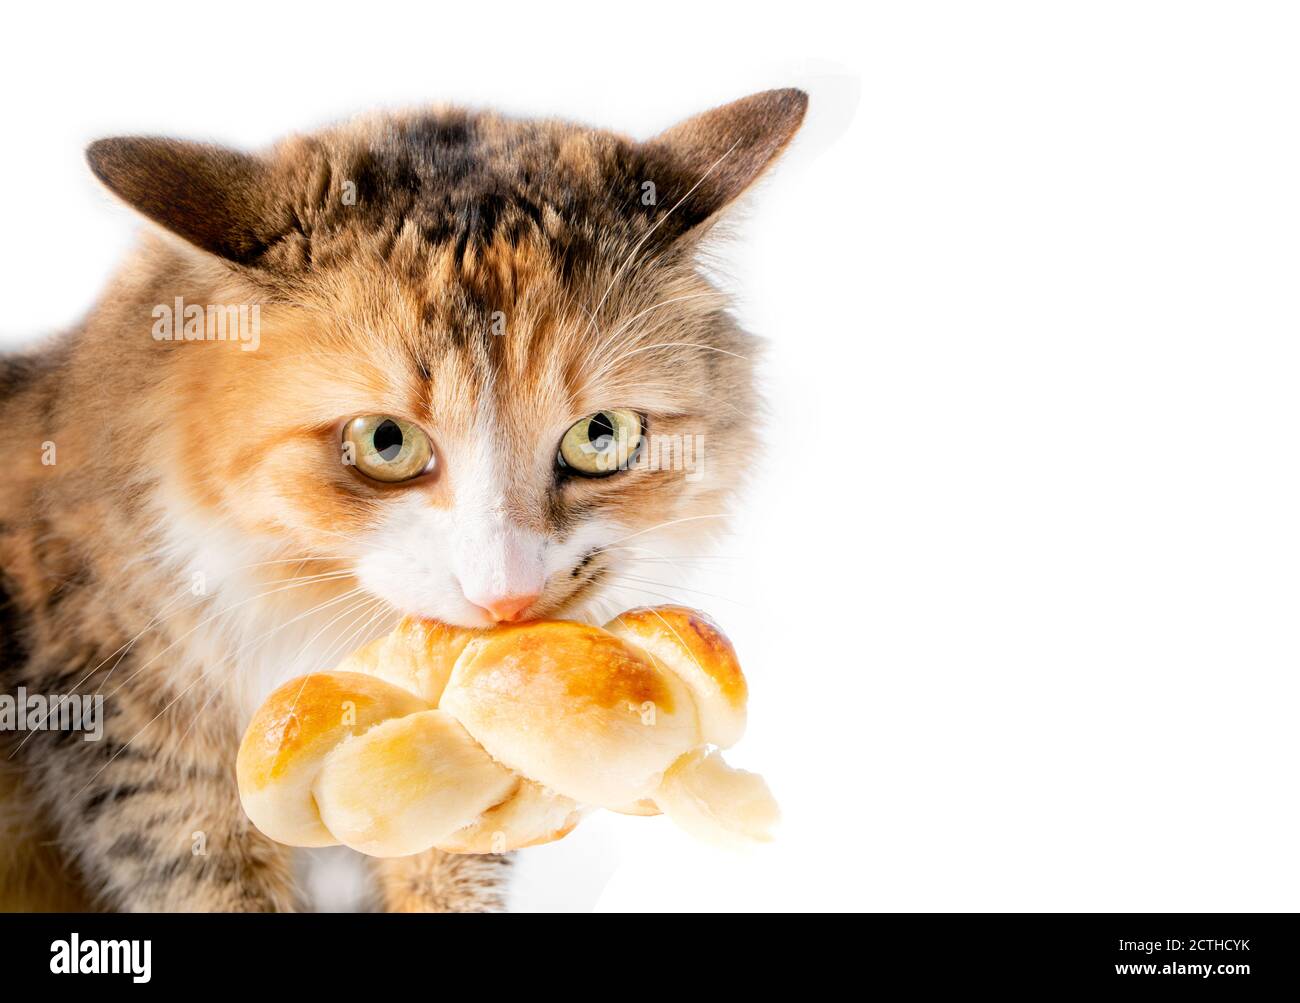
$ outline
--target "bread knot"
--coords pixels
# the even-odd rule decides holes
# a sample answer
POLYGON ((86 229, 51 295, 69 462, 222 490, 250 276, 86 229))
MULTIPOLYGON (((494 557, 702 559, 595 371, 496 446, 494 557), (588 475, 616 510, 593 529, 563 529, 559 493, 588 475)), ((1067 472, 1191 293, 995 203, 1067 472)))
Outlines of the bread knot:
POLYGON ((281 843, 310 847, 343 844, 371 856, 403 856, 434 848, 457 853, 498 853, 561 838, 591 809, 604 808, 628 814, 667 814, 687 831, 714 843, 769 840, 779 812, 761 776, 729 768, 718 750, 734 744, 744 732, 747 686, 731 644, 714 624, 698 612, 674 605, 630 610, 601 627, 566 621, 533 621, 482 632, 408 618, 391 634, 356 651, 332 672, 307 675, 280 686, 258 710, 243 737, 236 769, 245 813, 262 832, 281 843))

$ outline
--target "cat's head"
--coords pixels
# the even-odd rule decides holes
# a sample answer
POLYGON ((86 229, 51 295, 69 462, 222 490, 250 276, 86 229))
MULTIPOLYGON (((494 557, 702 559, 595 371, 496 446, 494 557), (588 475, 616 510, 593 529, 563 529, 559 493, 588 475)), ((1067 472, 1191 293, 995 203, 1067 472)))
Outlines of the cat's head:
MULTIPOLYGON (((468 626, 573 611, 610 584, 636 585, 638 559, 672 555, 713 527, 754 456, 757 410, 751 361, 754 348, 698 265, 700 238, 785 147, 803 119, 806 97, 791 90, 762 93, 697 116, 646 142, 559 122, 515 120, 451 109, 378 117, 287 141, 258 157, 210 146, 143 138, 104 140, 89 148, 91 167, 112 191, 186 243, 174 242, 159 307, 139 328, 165 360, 168 391, 186 402, 167 421, 188 500, 285 555, 337 559, 368 591, 399 610, 468 626), (217 341, 210 317, 233 305, 239 333, 217 341), (186 327, 186 306, 202 309, 201 331, 186 327)), ((640 589, 640 601, 656 601, 652 586, 640 589)))

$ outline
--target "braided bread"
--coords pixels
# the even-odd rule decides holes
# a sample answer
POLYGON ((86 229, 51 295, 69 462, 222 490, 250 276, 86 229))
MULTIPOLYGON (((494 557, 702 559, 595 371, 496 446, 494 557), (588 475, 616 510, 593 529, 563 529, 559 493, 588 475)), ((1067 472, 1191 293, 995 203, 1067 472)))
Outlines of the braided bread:
POLYGON ((698 612, 674 606, 629 610, 601 628, 568 621, 534 621, 480 632, 412 618, 347 658, 336 670, 295 679, 275 691, 254 715, 239 750, 237 773, 243 808, 256 826, 276 841, 298 846, 346 845, 371 856, 403 856, 435 847, 457 853, 501 852, 562 838, 591 807, 638 815, 664 812, 687 831, 712 842, 767 841, 778 811, 761 777, 728 767, 715 747, 730 747, 744 733, 747 687, 729 640, 698 612))

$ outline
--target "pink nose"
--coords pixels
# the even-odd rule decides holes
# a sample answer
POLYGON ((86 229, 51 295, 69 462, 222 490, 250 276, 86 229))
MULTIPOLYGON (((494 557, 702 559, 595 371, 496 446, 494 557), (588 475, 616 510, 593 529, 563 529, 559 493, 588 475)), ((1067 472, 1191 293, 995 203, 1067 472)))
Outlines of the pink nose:
POLYGON ((508 622, 520 619, 525 610, 535 602, 538 597, 538 593, 525 594, 492 598, 484 601, 470 600, 488 613, 495 622, 508 622))

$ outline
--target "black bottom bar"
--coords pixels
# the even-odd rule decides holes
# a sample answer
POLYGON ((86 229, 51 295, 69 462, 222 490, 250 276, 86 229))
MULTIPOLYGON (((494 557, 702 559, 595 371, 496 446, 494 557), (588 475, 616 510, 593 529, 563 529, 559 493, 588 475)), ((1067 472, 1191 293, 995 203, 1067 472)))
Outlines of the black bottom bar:
POLYGON ((430 988, 469 987, 479 978, 496 993, 504 981, 553 991, 584 984, 609 992, 645 981, 688 1002, 704 984, 731 985, 778 976, 827 991, 832 976, 859 988, 896 983, 918 988, 1098 988, 1135 991, 1290 991, 1297 983, 1297 917, 1293 914, 867 914, 854 916, 403 916, 361 915, 242 916, 208 915, 0 915, 0 949, 6 988, 41 986, 94 990, 111 982, 135 991, 180 988, 338 991, 364 987, 373 998, 413 977, 430 988))

